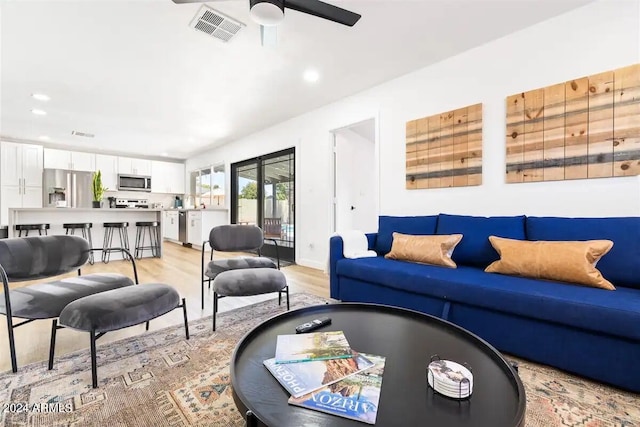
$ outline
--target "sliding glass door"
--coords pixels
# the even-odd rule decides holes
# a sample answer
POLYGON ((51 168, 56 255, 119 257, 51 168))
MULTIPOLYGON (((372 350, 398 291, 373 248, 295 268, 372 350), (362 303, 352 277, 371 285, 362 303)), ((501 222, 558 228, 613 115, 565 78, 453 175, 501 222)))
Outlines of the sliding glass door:
POLYGON ((266 239, 263 253, 268 256, 275 256, 275 241, 277 243, 281 259, 294 263, 295 255, 295 148, 286 150, 232 164, 232 222, 239 224, 255 224, 262 228, 266 239))

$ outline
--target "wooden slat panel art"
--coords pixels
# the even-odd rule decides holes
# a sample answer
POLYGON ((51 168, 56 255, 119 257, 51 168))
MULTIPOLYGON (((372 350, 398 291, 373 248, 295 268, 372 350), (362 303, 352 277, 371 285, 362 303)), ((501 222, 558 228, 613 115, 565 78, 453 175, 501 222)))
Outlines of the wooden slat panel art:
POLYGON ((407 122, 406 127, 406 189, 442 188, 480 185, 482 181, 482 103, 471 106, 407 122))
POLYGON ((527 92, 509 96, 506 102, 506 183, 597 178, 619 176, 640 175, 640 63, 631 66, 527 92))

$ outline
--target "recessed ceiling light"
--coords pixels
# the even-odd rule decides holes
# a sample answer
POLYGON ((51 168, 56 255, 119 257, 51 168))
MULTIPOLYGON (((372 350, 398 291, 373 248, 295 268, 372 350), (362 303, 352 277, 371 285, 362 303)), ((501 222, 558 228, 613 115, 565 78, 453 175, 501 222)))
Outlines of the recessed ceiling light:
POLYGON ((44 94, 38 93, 34 93, 30 95, 35 99, 41 101, 49 101, 50 99, 50 97, 44 94))
POLYGON ((46 111, 38 109, 33 109, 30 111, 34 114, 39 115, 46 115, 47 113, 46 111))
POLYGON ((39 139, 45 141, 51 140, 50 139, 50 137, 45 135, 41 136, 39 136, 39 139))
POLYGON ((318 81, 320 77, 320 75, 318 71, 313 69, 309 69, 304 72, 303 77, 305 81, 310 83, 314 83, 318 81))

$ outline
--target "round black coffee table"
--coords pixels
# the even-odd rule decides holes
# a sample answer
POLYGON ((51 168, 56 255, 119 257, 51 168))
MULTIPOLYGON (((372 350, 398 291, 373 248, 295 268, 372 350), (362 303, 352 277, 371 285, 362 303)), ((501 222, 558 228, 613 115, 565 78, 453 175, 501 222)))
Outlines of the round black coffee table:
POLYGON ((259 419, 259 425, 274 427, 327 426, 363 426, 367 424, 287 404, 289 395, 261 362, 274 356, 277 335, 295 333, 295 326, 317 318, 329 316, 333 323, 317 331, 342 331, 355 351, 385 356, 386 360, 376 422, 375 426, 485 427, 505 427, 524 426, 526 402, 524 388, 518 376, 507 361, 489 344, 466 330, 438 318, 410 310, 374 304, 343 303, 314 306, 288 312, 270 319, 252 330, 238 344, 231 359, 231 377, 234 401, 243 415, 248 409, 259 419), (426 372, 431 356, 436 354, 441 358, 467 363, 474 373, 474 390, 469 400, 457 401, 437 394, 428 386, 426 372))

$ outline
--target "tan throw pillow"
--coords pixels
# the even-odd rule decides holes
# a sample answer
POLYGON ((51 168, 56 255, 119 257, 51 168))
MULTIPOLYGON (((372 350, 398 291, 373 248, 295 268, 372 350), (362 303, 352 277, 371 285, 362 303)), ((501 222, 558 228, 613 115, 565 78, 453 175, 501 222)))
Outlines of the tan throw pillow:
POLYGON ((391 250, 384 258, 394 259, 457 268, 456 264, 451 258, 455 246, 459 243, 462 238, 462 234, 444 235, 408 235, 394 232, 391 250))
POLYGON ((490 236, 489 240, 494 248, 500 255, 500 260, 494 262, 485 269, 486 272, 553 280, 578 284, 610 290, 616 289, 596 268, 596 264, 600 258, 609 252, 613 245, 613 241, 607 240, 573 241, 523 241, 490 236))

